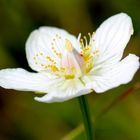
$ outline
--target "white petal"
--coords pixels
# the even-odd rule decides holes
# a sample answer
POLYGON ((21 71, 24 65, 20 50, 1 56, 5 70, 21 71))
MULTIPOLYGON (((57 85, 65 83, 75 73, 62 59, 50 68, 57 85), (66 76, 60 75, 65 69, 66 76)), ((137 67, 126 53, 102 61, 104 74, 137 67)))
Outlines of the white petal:
POLYGON ((114 65, 114 67, 109 67, 111 68, 107 71, 103 69, 100 70, 102 71, 98 73, 94 73, 94 75, 85 76, 83 79, 87 84, 87 87, 89 87, 93 89, 98 93, 104 92, 108 90, 118 86, 122 84, 125 84, 131 81, 134 75, 139 68, 140 64, 139 62, 139 58, 136 56, 132 54, 129 55, 121 61, 117 63, 119 64, 114 65))
POLYGON ((7 89, 13 89, 23 91, 30 91, 43 92, 47 93, 49 88, 48 87, 51 79, 51 83, 54 78, 54 82, 56 78, 56 77, 51 75, 51 77, 49 74, 39 73, 31 73, 23 69, 19 68, 15 69, 8 69, 0 70, 0 86, 7 89))
POLYGON ((44 102, 48 103, 55 102, 62 102, 73 98, 79 96, 90 93, 91 92, 93 91, 91 89, 87 89, 81 82, 79 79, 75 79, 73 80, 64 80, 60 82, 55 84, 53 87, 52 91, 45 95, 46 96, 40 97, 35 97, 35 101, 36 100, 40 102, 44 102))
POLYGON ((120 13, 120 14, 115 15, 104 21, 97 30, 95 34, 94 36, 93 34, 93 51, 97 49, 98 51, 99 49, 99 57, 96 63, 101 63, 105 61, 113 58, 114 57, 115 57, 114 61, 115 63, 119 61, 121 58, 124 50, 130 38, 133 33, 133 27, 131 19, 128 15, 124 13, 120 13))
POLYGON ((42 27, 37 30, 33 31, 30 35, 26 43, 26 53, 28 62, 31 68, 36 71, 40 71, 44 70, 44 67, 49 64, 53 64, 52 63, 47 57, 48 55, 55 63, 56 61, 56 65, 59 66, 61 61, 60 56, 62 55, 65 45, 66 40, 69 40, 72 44, 73 47, 78 51, 80 51, 80 46, 78 41, 75 37, 64 30, 56 28, 50 27, 42 27))

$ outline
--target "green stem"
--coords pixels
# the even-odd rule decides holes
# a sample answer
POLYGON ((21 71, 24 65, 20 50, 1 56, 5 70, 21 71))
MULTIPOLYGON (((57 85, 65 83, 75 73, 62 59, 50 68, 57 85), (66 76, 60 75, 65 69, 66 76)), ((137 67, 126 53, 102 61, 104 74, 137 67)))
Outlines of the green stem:
POLYGON ((87 102, 85 96, 80 96, 79 98, 78 96, 81 111, 82 113, 84 125, 87 137, 87 140, 95 140, 93 134, 93 129, 92 122, 91 122, 89 110, 87 102))

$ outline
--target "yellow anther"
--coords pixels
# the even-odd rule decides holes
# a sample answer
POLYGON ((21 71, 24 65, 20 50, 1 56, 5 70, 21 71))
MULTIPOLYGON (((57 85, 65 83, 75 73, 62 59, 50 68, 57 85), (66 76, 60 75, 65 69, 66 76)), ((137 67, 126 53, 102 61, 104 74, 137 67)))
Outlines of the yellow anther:
POLYGON ((73 51, 73 47, 71 42, 70 42, 67 38, 65 42, 65 46, 67 50, 67 51, 72 52, 73 51))
POLYGON ((56 55, 60 58, 62 58, 62 54, 60 53, 56 53, 56 55))
POLYGON ((87 37, 85 36, 82 38, 87 39, 87 37))
POLYGON ((61 66, 60 71, 64 72, 65 70, 66 69, 62 67, 61 66))
POLYGON ((54 63, 54 61, 50 56, 46 56, 46 60, 47 58, 50 62, 54 63))
POLYGON ((65 75, 65 79, 72 79, 76 76, 73 75, 65 75))
POLYGON ((53 52, 60 58, 62 57, 62 54, 56 51, 56 50, 53 46, 52 48, 53 52))
POLYGON ((89 33, 88 34, 91 38, 91 33, 89 33))
POLYGON ((52 71, 53 72, 57 72, 58 70, 58 68, 54 65, 49 65, 49 67, 52 71))

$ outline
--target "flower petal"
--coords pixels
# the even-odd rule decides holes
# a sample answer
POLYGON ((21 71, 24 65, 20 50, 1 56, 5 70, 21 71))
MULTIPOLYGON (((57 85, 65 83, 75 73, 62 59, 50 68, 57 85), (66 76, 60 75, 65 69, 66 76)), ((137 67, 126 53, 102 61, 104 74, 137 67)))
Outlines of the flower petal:
POLYGON ((50 80, 51 80, 52 83, 53 78, 55 82, 56 76, 54 76, 44 73, 31 73, 23 69, 19 68, 15 69, 8 69, 0 70, 0 86, 7 89, 13 89, 23 91, 29 91, 42 92, 46 92, 44 93, 48 92, 50 80))
POLYGON ((110 59, 113 59, 111 58, 115 57, 114 61, 115 63, 119 61, 122 58, 123 52, 130 38, 133 33, 133 27, 131 19, 128 15, 124 13, 120 13, 120 14, 115 15, 104 21, 97 30, 95 34, 94 36, 93 34, 93 43, 92 47, 93 51, 95 50, 99 50, 99 57, 97 61, 95 62, 98 63, 98 64, 110 59))
POLYGON ((80 51, 80 45, 78 41, 75 37, 64 30, 56 28, 50 27, 42 27, 37 30, 33 31, 30 35, 26 43, 26 49, 27 59, 29 64, 32 69, 36 71, 40 71, 45 70, 45 68, 47 65, 55 63, 55 65, 59 67, 60 65, 61 57, 65 46, 66 40, 69 40, 74 48, 78 51, 80 51))
POLYGON ((140 64, 139 62, 139 58, 136 56, 132 54, 129 54, 129 55, 113 67, 109 67, 111 68, 107 71, 103 69, 100 72, 93 75, 85 76, 83 79, 83 81, 87 83, 87 87, 94 89, 97 93, 101 93, 118 86, 122 84, 125 84, 131 81, 134 75, 139 68, 140 64))
POLYGON ((79 96, 90 93, 91 92, 93 91, 91 89, 87 89, 79 79, 74 79, 72 80, 64 80, 60 82, 55 84, 54 86, 53 84, 53 88, 52 91, 51 91, 47 94, 42 97, 35 97, 35 101, 36 100, 40 102, 52 103, 53 102, 62 102, 78 96, 79 96))

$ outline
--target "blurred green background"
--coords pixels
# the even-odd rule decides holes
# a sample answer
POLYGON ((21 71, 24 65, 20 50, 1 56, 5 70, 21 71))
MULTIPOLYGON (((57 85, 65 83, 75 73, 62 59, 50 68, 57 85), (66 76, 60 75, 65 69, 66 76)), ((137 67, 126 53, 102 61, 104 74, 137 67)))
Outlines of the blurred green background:
MULTIPOLYGON (((30 32, 40 26, 54 26, 63 28, 76 35, 76 37, 79 33, 86 34, 89 32, 93 32, 105 19, 120 12, 126 12, 131 16, 133 21, 135 32, 129 43, 125 52, 126 56, 129 52, 134 53, 140 56, 140 0, 65 0, 0 0, 0 69, 7 68, 20 67, 25 68, 30 71, 25 55, 25 43, 30 32)), ((0 87, 0 140, 60 140, 81 123, 82 119, 77 99, 75 99, 60 103, 54 103, 50 104, 40 103, 33 100, 34 93, 23 92, 19 92, 12 90, 6 90, 0 87)), ((140 140, 140 90, 131 95, 114 107, 95 122, 95 131, 97 140, 140 140)), ((140 71, 138 71, 132 82, 109 91, 104 94, 96 94, 94 93, 87 96, 93 118, 97 115, 117 97, 123 92, 140 80, 140 71)), ((80 133, 74 140, 85 140, 84 134, 80 133)))

